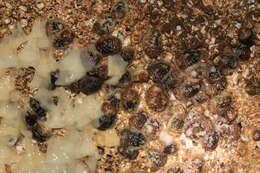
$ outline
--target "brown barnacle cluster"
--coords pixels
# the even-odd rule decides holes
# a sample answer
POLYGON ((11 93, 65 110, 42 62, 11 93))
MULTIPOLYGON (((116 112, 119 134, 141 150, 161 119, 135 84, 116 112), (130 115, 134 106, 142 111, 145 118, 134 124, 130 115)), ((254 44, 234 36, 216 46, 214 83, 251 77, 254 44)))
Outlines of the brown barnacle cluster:
POLYGON ((114 96, 110 96, 109 98, 104 101, 101 107, 101 112, 102 110, 103 114, 98 120, 97 125, 98 123, 97 128, 99 130, 106 130, 113 127, 115 124, 117 120, 117 116, 119 109, 120 104, 120 100, 114 96))
POLYGON ((98 20, 94 23, 92 30, 95 33, 101 36, 102 35, 106 35, 111 34, 120 21, 122 21, 126 16, 129 9, 127 1, 123 0, 117 0, 112 6, 108 12, 100 16, 98 20))
POLYGON ((185 133, 186 137, 190 138, 191 139, 195 142, 200 142, 203 147, 206 151, 211 151, 217 148, 219 140, 219 135, 217 131, 215 129, 212 121, 208 118, 203 115, 197 115, 190 112, 187 117, 186 120, 186 122, 184 128, 185 133))
MULTIPOLYGON (((108 76, 108 63, 110 56, 119 55, 118 57, 122 58, 122 60, 130 64, 133 60, 135 55, 135 51, 130 47, 123 47, 120 39, 112 35, 107 25, 103 26, 97 21, 94 25, 94 30, 99 34, 99 38, 93 45, 89 45, 85 47, 82 51, 80 56, 84 65, 92 64, 94 67, 92 70, 87 72, 83 77, 67 86, 61 86, 68 89, 74 93, 82 93, 88 95, 92 94, 100 90, 105 82, 107 80, 111 78, 111 76, 108 76), (98 26, 103 28, 97 28, 98 26)), ((57 38, 54 44, 61 42, 63 40, 59 38, 64 30, 68 30, 66 26, 61 22, 57 20, 52 21, 48 21, 46 25, 47 31, 47 35, 53 38, 57 38)), ((120 21, 124 16, 127 11, 127 3, 124 1, 118 1, 113 7, 109 13, 112 21, 118 20, 120 21)), ((127 87, 131 80, 131 75, 128 71, 122 75, 116 87, 120 87, 123 88, 127 87)), ((55 83, 59 77, 59 69, 50 74, 50 89, 54 89, 60 86, 56 86, 55 83)), ((130 104, 131 101, 122 103, 125 109, 133 109, 129 107, 134 107, 137 103, 130 104)), ((73 40, 71 39, 65 40, 64 46, 59 46, 66 48, 73 40)), ((128 94, 126 90, 123 95, 126 99, 131 99, 128 94)), ((133 90, 127 90, 131 92, 133 90)))
POLYGON ((52 40, 52 44, 54 48, 66 48, 74 41, 75 35, 69 28, 65 23, 57 19, 55 20, 51 20, 47 21, 46 26, 46 32, 47 36, 51 38, 52 40))
POLYGON ((42 121, 46 120, 46 116, 47 112, 41 105, 39 101, 34 98, 30 98, 29 102, 30 110, 25 113, 25 118, 24 116, 26 127, 27 125, 28 130, 30 130, 32 134, 32 138, 38 142, 40 151, 46 152, 47 150, 47 146, 45 142, 50 138, 51 134, 51 132, 43 125, 42 121))

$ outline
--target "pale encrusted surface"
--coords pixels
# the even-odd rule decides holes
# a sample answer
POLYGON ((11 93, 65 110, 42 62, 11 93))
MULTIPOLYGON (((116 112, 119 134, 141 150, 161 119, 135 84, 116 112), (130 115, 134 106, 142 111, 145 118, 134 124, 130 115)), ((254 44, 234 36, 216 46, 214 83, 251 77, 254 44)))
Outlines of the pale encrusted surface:
MULTIPOLYGON (((250 96, 245 92, 246 80, 251 74, 260 75, 259 22, 259 11, 257 11, 257 0, 236 0, 224 1, 202 0, 197 2, 189 0, 128 0, 129 10, 124 19, 120 20, 113 30, 113 34, 121 39, 124 45, 135 49, 135 58, 128 70, 136 73, 144 69, 151 60, 145 55, 142 44, 143 36, 152 28, 156 28, 162 32, 163 52, 158 58, 176 65, 176 59, 180 54, 180 49, 198 48, 203 54, 203 61, 207 62, 223 51, 224 47, 237 44, 237 32, 240 27, 253 28, 255 35, 255 43, 251 48, 251 58, 247 61, 241 61, 239 67, 234 70, 233 74, 227 77, 228 86, 221 95, 226 94, 231 95, 234 101, 232 114, 237 114, 234 124, 242 125, 241 134, 237 139, 231 139, 233 134, 220 137, 217 148, 212 151, 206 151, 199 141, 188 138, 183 129, 179 131, 170 128, 169 125, 173 118, 178 116, 185 117, 189 115, 191 110, 200 116, 209 118, 218 133, 225 127, 229 128, 233 125, 222 125, 215 116, 214 108, 212 108, 214 97, 202 104, 190 105, 190 102, 177 100, 173 93, 169 93, 171 97, 167 109, 159 113, 155 113, 147 108, 144 99, 145 92, 154 82, 138 83, 133 85, 141 97, 141 101, 138 109, 130 113, 123 111, 119 111, 119 119, 115 127, 119 135, 121 130, 129 126, 127 121, 131 115, 143 110, 149 113, 149 119, 159 120, 160 126, 159 131, 167 131, 172 137, 178 148, 177 152, 167 157, 167 163, 156 172, 167 173, 168 169, 174 166, 181 166, 186 172, 225 173, 235 172, 244 173, 253 173, 260 172, 260 146, 259 141, 253 141, 252 136, 253 131, 260 128, 260 95, 250 96), (195 166, 194 162, 203 165, 201 169, 195 166), (169 7, 166 2, 170 2, 169 7)), ((11 32, 17 22, 20 22, 26 32, 29 32, 31 26, 38 17, 49 18, 57 18, 65 22, 75 33, 77 38, 75 46, 84 46, 97 40, 100 37, 92 32, 93 24, 108 14, 114 2, 113 0, 47 0, 37 1, 25 0, 17 1, 2 0, 0 4, 0 37, 3 37, 11 32)), ((97 173, 144 173, 151 172, 153 167, 148 153, 152 150, 162 152, 165 145, 164 141, 151 140, 141 149, 138 158, 130 161, 117 153, 117 146, 111 147, 105 147, 105 154, 101 154, 102 157, 98 167, 97 173)), ((6 172, 10 172, 7 164, 6 172)))

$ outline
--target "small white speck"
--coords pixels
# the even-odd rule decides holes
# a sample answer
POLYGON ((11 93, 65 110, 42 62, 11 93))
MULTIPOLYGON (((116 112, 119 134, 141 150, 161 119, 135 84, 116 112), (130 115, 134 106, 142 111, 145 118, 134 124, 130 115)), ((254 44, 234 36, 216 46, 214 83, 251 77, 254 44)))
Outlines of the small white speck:
POLYGON ((123 46, 128 46, 130 44, 131 40, 129 37, 126 37, 123 42, 123 46))
POLYGON ((28 23, 26 19, 21 19, 20 24, 21 22, 21 27, 24 27, 28 25, 28 23))
POLYGON ((10 9, 11 7, 12 9, 12 5, 8 3, 6 3, 6 7, 10 9))
POLYGON ((19 6, 19 10, 20 9, 23 11, 27 11, 27 7, 25 6, 19 6))
POLYGON ((241 23, 238 22, 235 24, 236 28, 240 29, 241 27, 241 23))
POLYGON ((182 29, 180 25, 177 25, 176 28, 176 30, 181 30, 182 29))
POLYGON ((140 3, 145 3, 147 1, 145 0, 140 0, 140 3))
POLYGON ((44 7, 44 3, 40 2, 41 3, 37 3, 36 6, 38 9, 43 9, 44 7))
POLYGON ((94 19, 89 19, 87 20, 86 20, 83 22, 87 25, 93 25, 95 21, 94 19))
POLYGON ((4 20, 5 24, 8 24, 12 21, 8 18, 4 20))

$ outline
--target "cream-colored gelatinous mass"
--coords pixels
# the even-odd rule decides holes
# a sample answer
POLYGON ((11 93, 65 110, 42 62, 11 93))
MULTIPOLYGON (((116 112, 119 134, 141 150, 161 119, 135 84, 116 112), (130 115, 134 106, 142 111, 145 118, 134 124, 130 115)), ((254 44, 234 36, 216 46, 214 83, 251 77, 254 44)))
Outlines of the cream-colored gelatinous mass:
MULTIPOLYGON (((0 173, 5 173, 6 169, 11 167, 12 173, 88 173, 95 170, 96 162, 98 158, 97 149, 94 139, 94 130, 90 123, 102 115, 100 108, 103 99, 97 94, 93 94, 88 96, 81 94, 71 97, 71 93, 63 88, 58 88, 52 91, 48 89, 50 81, 50 72, 60 69, 60 77, 57 83, 63 85, 73 82, 81 78, 92 66, 88 68, 83 66, 80 58, 80 49, 71 49, 67 51, 64 57, 60 62, 56 62, 53 56, 53 49, 50 40, 47 36, 45 30, 45 22, 41 21, 34 24, 31 34, 26 35, 18 28, 14 31, 12 35, 0 40, 0 121, 0 173), (36 70, 32 80, 28 85, 33 92, 33 97, 40 101, 41 105, 47 110, 47 120, 43 122, 45 127, 49 129, 63 129, 63 135, 53 135, 47 142, 48 147, 46 153, 40 152, 36 141, 32 141, 32 134, 27 128, 24 121, 24 115, 28 107, 28 99, 30 98, 25 96, 15 88, 15 80, 21 69, 26 68, 31 66, 36 70), (57 96, 59 100, 57 105, 53 104, 52 99, 57 96)), ((109 72, 111 76, 109 83, 115 84, 124 71, 126 64, 117 60, 113 57, 109 62, 109 72), (122 64, 122 69, 118 69, 113 66, 122 64)))

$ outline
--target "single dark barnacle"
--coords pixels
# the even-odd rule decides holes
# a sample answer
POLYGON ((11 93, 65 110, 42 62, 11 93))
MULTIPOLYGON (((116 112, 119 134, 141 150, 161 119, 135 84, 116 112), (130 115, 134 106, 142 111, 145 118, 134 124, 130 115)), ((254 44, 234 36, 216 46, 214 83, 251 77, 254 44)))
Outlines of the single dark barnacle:
POLYGON ((152 63, 148 66, 147 70, 149 74, 150 75, 152 80, 156 83, 162 83, 165 78, 167 78, 168 74, 169 74, 171 69, 170 65, 166 64, 168 63, 160 62, 156 62, 152 63))
POLYGON ((186 84, 183 89, 183 94, 185 98, 190 98, 194 96, 200 91, 201 87, 200 83, 189 83, 191 84, 186 84))
POLYGON ((101 20, 94 23, 92 29, 93 32, 99 35, 103 35, 108 34, 112 32, 115 26, 115 22, 112 22, 114 21, 110 18, 106 18, 106 19, 101 20))
POLYGON ((129 62, 131 62, 134 58, 135 53, 133 49, 129 48, 123 48, 120 53, 120 54, 124 61, 129 62))
POLYGON ((121 0, 119 1, 118 1, 113 5, 111 10, 111 14, 114 19, 121 19, 125 17, 127 12, 127 3, 125 1, 121 0))
POLYGON ((68 30, 64 30, 64 31, 60 33, 58 37, 54 39, 53 44, 54 48, 65 48, 70 45, 73 41, 75 37, 75 34, 72 32, 68 30))
POLYGON ((224 109, 230 108, 232 104, 232 98, 229 96, 224 96, 222 97, 218 97, 217 103, 219 108, 224 109))
POLYGON ((110 98, 102 104, 101 109, 104 114, 109 115, 116 115, 118 112, 119 108, 119 104, 120 100, 119 100, 115 97, 113 96, 110 98))
POLYGON ((202 142, 203 144, 203 148, 204 146, 205 150, 210 151, 214 150, 217 146, 218 145, 219 137, 217 133, 216 132, 212 132, 207 134, 203 137, 203 142, 202 142))
POLYGON ((202 92, 199 92, 199 93, 195 95, 192 99, 193 103, 196 104, 201 104, 205 102, 209 99, 209 97, 206 93, 202 92))
POLYGON ((126 129, 122 131, 121 134, 120 142, 121 146, 126 146, 139 147, 143 146, 146 142, 146 139, 144 135, 140 132, 128 129, 126 129))
POLYGON ((164 149, 163 152, 166 154, 172 154, 177 152, 177 148, 176 144, 169 144, 171 145, 167 145, 164 149))
POLYGON ((33 139, 34 139, 38 142, 43 142, 47 141, 50 136, 50 133, 46 130, 48 129, 46 129, 39 124, 38 123, 33 127, 31 129, 32 135, 33 139))
POLYGON ((169 100, 169 98, 167 94, 163 89, 156 85, 152 85, 146 92, 145 96, 145 100, 148 107, 150 109, 156 112, 161 112, 165 109, 168 104, 169 100))
POLYGON ((46 115, 46 110, 43 108, 41 106, 39 101, 33 98, 30 98, 29 103, 29 104, 31 108, 36 114, 39 119, 44 118, 46 115))
POLYGON ((129 118, 129 126, 135 128, 139 130, 141 130, 144 125, 145 124, 147 120, 147 116, 146 113, 142 112, 140 112, 135 115, 129 118))
POLYGON ((213 94, 212 92, 213 95, 217 95, 221 93, 226 88, 227 84, 226 78, 223 77, 222 79, 213 84, 212 83, 212 88, 213 94))
POLYGON ((239 28, 238 35, 238 40, 242 43, 248 46, 252 46, 254 44, 253 39, 253 33, 251 29, 247 28, 241 28, 240 30, 239 28))
POLYGON ((122 105, 125 110, 130 111, 134 110, 137 106, 139 103, 139 96, 137 91, 133 89, 127 89, 123 91, 121 95, 122 105))
POLYGON ((115 124, 117 117, 116 115, 104 115, 102 116, 98 119, 99 126, 98 127, 99 130, 106 130, 110 128, 115 124))
POLYGON ((101 89, 102 85, 103 85, 104 81, 103 79, 97 77, 91 76, 86 75, 81 79, 80 80, 73 83, 69 86, 69 89, 73 92, 77 93, 81 92, 87 95, 92 94, 96 92, 101 89))
POLYGON ((228 58, 225 63, 225 66, 230 69, 236 69, 238 65, 238 59, 239 58, 235 57, 232 56, 228 58))
POLYGON ((239 61, 239 57, 238 57, 234 55, 221 55, 223 56, 219 56, 215 59, 218 59, 216 63, 215 63, 218 67, 219 69, 223 69, 223 73, 226 75, 228 75, 232 74, 232 70, 236 69, 238 66, 239 61))
POLYGON ((260 94, 260 79, 255 77, 250 78, 252 79, 246 80, 246 87, 245 89, 247 93, 251 96, 258 95, 260 94))
POLYGON ((177 130, 179 130, 183 128, 184 124, 184 120, 180 118, 174 118, 171 124, 171 128, 172 127, 177 130))
POLYGON ((181 61, 180 66, 181 69, 185 69, 190 66, 199 62, 201 58, 201 56, 199 52, 194 50, 188 50, 184 52, 184 56, 183 56, 181 61))
POLYGON ((50 20, 46 22, 46 30, 47 36, 58 36, 58 35, 62 30, 63 32, 64 26, 62 23, 62 22, 55 20, 50 20))
POLYGON ((214 67, 214 66, 210 68, 208 73, 207 75, 207 79, 209 83, 213 84, 223 79, 224 76, 223 75, 220 69, 216 67, 214 67))
POLYGON ((35 126, 37 123, 37 116, 34 114, 30 112, 26 112, 25 118, 25 122, 26 124, 29 128, 35 126))
POLYGON ((103 37, 102 37, 97 41, 95 45, 98 52, 100 52, 103 56, 107 56, 119 53, 121 51, 122 47, 122 45, 121 40, 116 37, 112 36, 105 36, 103 37))
POLYGON ((235 50, 239 53, 238 56, 239 54, 239 59, 243 61, 245 61, 249 59, 250 57, 251 52, 250 47, 244 46, 239 47, 241 48, 235 48, 235 50))
POLYGON ((58 71, 51 72, 50 75, 50 82, 49 89, 52 90, 56 89, 56 87, 57 87, 55 83, 58 79, 59 71, 57 70, 58 71))
POLYGON ((252 136, 254 141, 260 141, 260 130, 257 130, 253 131, 253 132, 252 136))
POLYGON ((136 148, 129 146, 119 146, 118 148, 118 152, 124 157, 130 160, 132 160, 136 159, 139 154, 139 152, 136 148))
POLYGON ((163 45, 160 32, 157 30, 151 30, 147 32, 148 33, 144 36, 143 43, 143 48, 146 55, 150 58, 156 58, 162 53, 163 49, 163 45))

